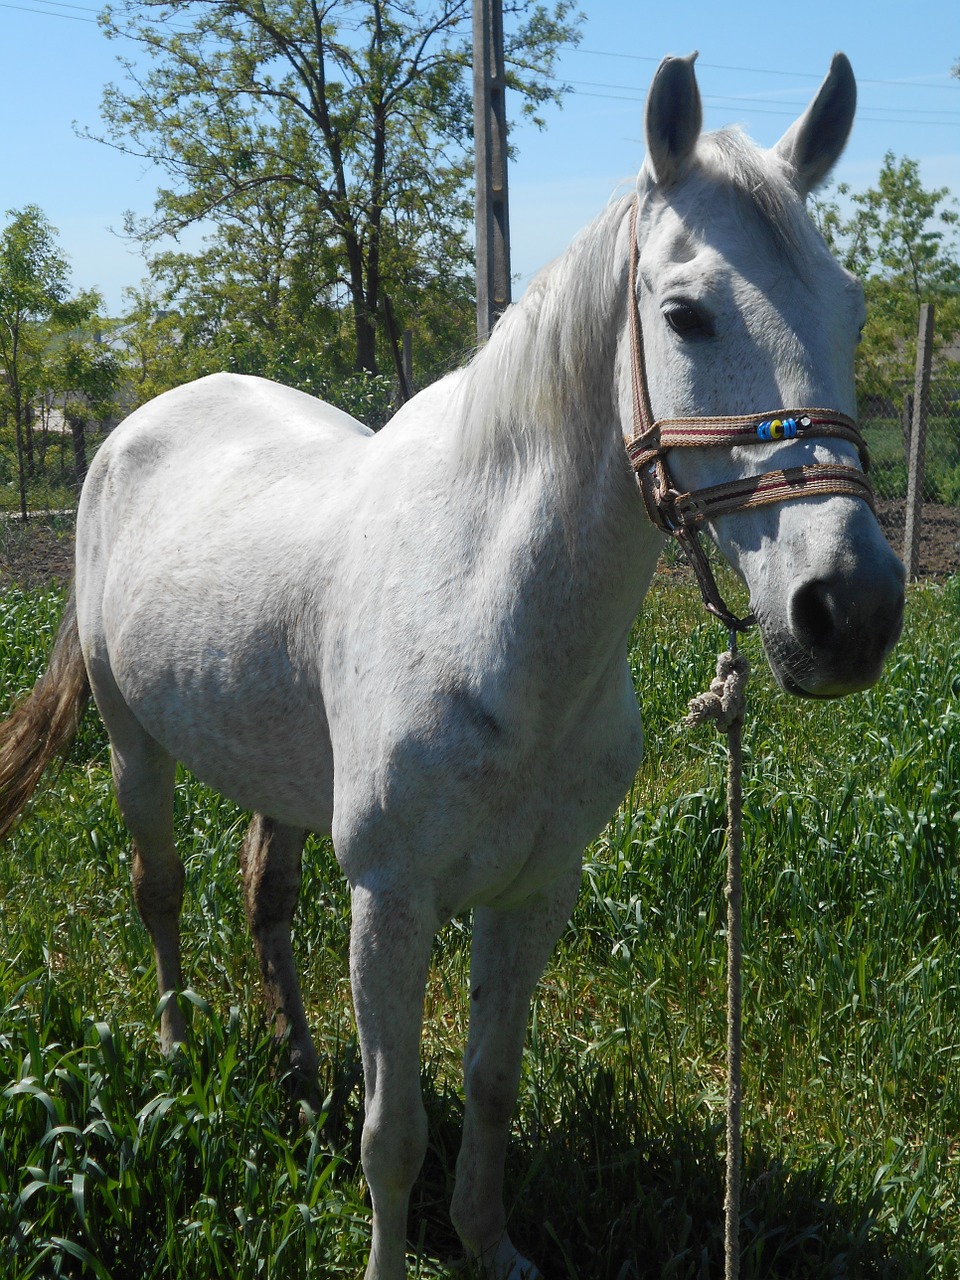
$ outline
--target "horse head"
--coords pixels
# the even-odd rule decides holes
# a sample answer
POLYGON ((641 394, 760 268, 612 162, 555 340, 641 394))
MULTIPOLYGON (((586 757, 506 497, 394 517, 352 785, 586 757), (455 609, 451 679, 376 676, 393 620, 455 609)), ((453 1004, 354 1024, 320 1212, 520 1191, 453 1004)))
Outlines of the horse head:
POLYGON ((707 514, 699 522, 746 584, 772 669, 785 690, 807 696, 838 696, 873 684, 902 627, 904 568, 884 540, 859 471, 866 458, 854 430, 783 431, 780 419, 812 408, 847 421, 855 416, 854 354, 864 319, 863 292, 857 280, 834 260, 805 209, 805 197, 830 173, 848 138, 857 95, 848 59, 838 53, 812 105, 769 152, 758 148, 736 129, 703 135, 701 103, 692 58, 666 58, 654 78, 646 108, 647 159, 638 180, 633 298, 642 344, 639 362, 652 421, 754 418, 767 437, 715 447, 672 447, 665 455, 674 491, 688 493, 781 470, 841 473, 857 483, 850 487, 808 486, 797 497, 785 489, 770 503, 707 514))

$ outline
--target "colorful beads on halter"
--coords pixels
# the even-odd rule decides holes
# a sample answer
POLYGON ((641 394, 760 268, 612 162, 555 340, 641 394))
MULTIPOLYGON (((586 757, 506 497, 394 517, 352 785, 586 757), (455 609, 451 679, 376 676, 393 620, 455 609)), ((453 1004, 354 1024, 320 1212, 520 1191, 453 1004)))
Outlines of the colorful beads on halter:
POLYGON ((776 418, 762 421, 756 428, 757 437, 763 441, 773 441, 795 438, 801 429, 811 425, 809 417, 803 417, 798 421, 790 416, 782 419, 776 418))

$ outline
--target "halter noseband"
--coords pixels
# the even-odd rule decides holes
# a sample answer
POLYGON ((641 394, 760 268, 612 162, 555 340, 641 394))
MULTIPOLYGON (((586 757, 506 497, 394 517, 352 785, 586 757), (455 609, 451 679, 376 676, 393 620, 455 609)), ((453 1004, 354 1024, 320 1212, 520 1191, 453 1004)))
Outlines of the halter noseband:
POLYGON ((782 410, 761 415, 667 419, 653 419, 646 375, 643 340, 636 295, 639 250, 635 233, 639 202, 634 202, 630 224, 629 301, 633 414, 633 434, 626 451, 637 476, 646 511, 655 526, 676 538, 695 572, 705 607, 722 621, 732 633, 745 630, 757 621, 752 614, 738 619, 725 604, 698 536, 702 524, 715 516, 804 497, 832 494, 863 498, 873 510, 873 494, 866 476, 869 460, 866 444, 853 419, 837 411, 817 408, 782 410), (826 437, 847 440, 857 448, 863 469, 834 463, 816 463, 760 473, 686 493, 677 488, 669 470, 666 453, 675 448, 731 447, 737 445, 762 444, 803 437, 826 437))

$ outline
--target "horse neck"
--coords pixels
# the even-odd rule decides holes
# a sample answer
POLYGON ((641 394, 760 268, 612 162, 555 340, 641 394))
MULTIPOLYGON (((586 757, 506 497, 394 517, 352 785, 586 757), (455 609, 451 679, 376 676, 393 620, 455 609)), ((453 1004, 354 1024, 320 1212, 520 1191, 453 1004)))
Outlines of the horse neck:
POLYGON ((644 516, 636 483, 625 457, 622 421, 630 403, 629 350, 626 342, 630 198, 612 204, 557 261, 534 278, 523 298, 503 316, 486 346, 465 371, 460 386, 459 462, 475 492, 480 521, 496 522, 505 504, 523 515, 514 526, 527 532, 531 575, 542 572, 533 565, 552 563, 576 597, 569 623, 602 611, 609 619, 635 616, 659 553, 660 537, 644 516))

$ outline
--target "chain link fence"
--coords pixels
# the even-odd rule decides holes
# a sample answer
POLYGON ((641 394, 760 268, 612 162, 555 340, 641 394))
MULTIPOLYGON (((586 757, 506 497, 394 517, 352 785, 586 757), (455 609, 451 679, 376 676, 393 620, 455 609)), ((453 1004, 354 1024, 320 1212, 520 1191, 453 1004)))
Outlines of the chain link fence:
POLYGON ((907 562, 911 457, 922 464, 916 478, 916 506, 912 516, 919 531, 914 576, 922 577, 960 572, 960 362, 941 359, 934 363, 924 414, 915 413, 915 378, 862 374, 858 379, 859 422, 871 455, 871 476, 880 523, 894 550, 907 562), (918 418, 922 416, 925 435, 922 449, 911 451, 911 441, 918 418))

